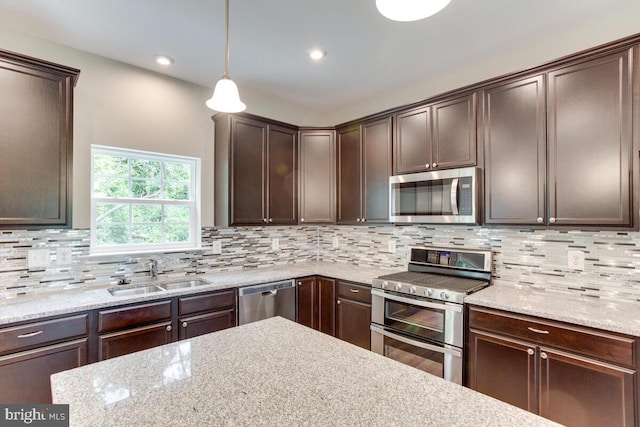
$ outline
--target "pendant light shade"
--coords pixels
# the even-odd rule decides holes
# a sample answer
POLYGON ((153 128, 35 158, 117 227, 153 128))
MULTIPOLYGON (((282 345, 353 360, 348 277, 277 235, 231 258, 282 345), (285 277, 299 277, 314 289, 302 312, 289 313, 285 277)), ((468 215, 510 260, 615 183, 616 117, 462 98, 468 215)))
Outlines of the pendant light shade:
POLYGON ((389 19, 403 22, 420 20, 433 15, 445 8, 449 4, 451 0, 376 0, 376 5, 379 12, 384 16, 389 19))
POLYGON ((233 82, 229 76, 229 0, 225 0, 225 71, 223 76, 216 84, 212 97, 206 101, 206 106, 211 109, 221 112, 228 113, 236 113, 246 110, 246 105, 240 99, 237 85, 233 82))

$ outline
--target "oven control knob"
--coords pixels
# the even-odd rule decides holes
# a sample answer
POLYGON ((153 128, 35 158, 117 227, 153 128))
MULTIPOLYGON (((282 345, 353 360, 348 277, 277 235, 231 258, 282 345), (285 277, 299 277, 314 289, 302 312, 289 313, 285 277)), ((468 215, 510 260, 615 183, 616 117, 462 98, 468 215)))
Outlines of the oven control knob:
POLYGON ((387 288, 388 284, 385 280, 383 283, 382 281, 381 288, 383 289, 387 288))
POLYGON ((445 292, 441 292, 440 294, 440 298, 444 300, 445 299, 449 300, 449 295, 445 292))
POLYGON ((415 294, 416 292, 416 287, 414 286, 410 286, 408 290, 410 294, 415 294))
POLYGON ((398 283, 394 285, 394 290, 396 291, 400 291, 402 287, 402 285, 398 283))
POLYGON ((433 295, 433 291, 431 289, 427 289, 427 291, 426 289, 424 293, 425 295, 426 296, 431 297, 433 295))

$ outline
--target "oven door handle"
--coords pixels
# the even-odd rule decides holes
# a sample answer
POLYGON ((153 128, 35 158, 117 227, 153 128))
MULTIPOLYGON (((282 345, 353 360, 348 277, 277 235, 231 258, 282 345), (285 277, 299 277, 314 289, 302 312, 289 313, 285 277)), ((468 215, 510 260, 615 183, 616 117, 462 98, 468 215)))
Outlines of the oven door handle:
POLYGON ((453 215, 458 215, 459 211, 457 201, 457 196, 459 180, 460 179, 456 178, 452 180, 451 189, 450 199, 452 212, 453 215))
POLYGON ((448 354, 459 358, 463 355, 460 351, 428 344, 423 342, 418 341, 395 334, 388 331, 376 325, 372 324, 371 323, 370 328, 371 331, 404 343, 410 345, 427 350, 434 351, 439 353, 448 354))
POLYGON ((462 312, 462 307, 458 305, 454 305, 433 303, 427 301, 423 301, 399 296, 390 294, 375 289, 371 289, 371 294, 381 298, 414 305, 426 308, 430 308, 434 309, 451 311, 458 312, 462 312))

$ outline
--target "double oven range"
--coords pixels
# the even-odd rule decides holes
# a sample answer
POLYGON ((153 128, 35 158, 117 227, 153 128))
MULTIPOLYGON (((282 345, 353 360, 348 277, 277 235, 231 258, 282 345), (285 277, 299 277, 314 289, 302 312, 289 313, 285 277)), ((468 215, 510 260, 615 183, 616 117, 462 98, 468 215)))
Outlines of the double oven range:
POLYGON ((490 285, 491 273, 491 251, 438 248, 432 247, 415 247, 410 249, 410 258, 407 271, 381 276, 372 281, 372 306, 371 345, 373 351, 461 385, 463 380, 464 313, 463 298, 467 295, 490 285))

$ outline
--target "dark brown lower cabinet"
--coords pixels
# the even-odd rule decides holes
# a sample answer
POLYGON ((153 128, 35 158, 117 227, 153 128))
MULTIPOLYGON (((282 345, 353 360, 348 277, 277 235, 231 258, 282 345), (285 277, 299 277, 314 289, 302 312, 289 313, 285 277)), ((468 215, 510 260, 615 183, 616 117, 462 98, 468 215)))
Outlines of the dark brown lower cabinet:
POLYGON ((369 350, 371 349, 371 334, 370 330, 371 318, 371 294, 369 286, 342 281, 338 281, 337 317, 336 328, 336 337, 353 344, 369 350))
POLYGON ((186 339, 218 331, 232 327, 236 325, 235 317, 235 311, 231 309, 217 312, 198 315, 180 319, 179 332, 179 340, 186 339))
POLYGON ((49 379, 52 374, 87 364, 88 340, 85 338, 34 349, 0 357, 0 401, 4 404, 29 404, 48 404, 52 403, 51 389, 49 379))
POLYGON ((186 339, 236 326, 235 293, 234 289, 216 292, 179 298, 178 301, 179 326, 178 339, 186 339))
POLYGON ((99 336, 99 360, 104 360, 170 343, 172 340, 172 330, 171 321, 167 321, 156 324, 133 328, 99 336))
POLYGON ((299 323, 335 337, 335 322, 336 318, 335 311, 336 301, 335 280, 319 276, 311 276, 302 278, 296 280, 298 300, 297 307, 297 318, 299 323))
POLYGON ((637 341, 632 337, 499 311, 475 307, 469 307, 469 334, 468 387, 568 426, 638 426, 638 383, 637 368, 638 364, 637 341))

